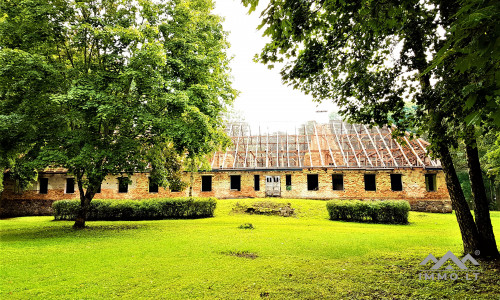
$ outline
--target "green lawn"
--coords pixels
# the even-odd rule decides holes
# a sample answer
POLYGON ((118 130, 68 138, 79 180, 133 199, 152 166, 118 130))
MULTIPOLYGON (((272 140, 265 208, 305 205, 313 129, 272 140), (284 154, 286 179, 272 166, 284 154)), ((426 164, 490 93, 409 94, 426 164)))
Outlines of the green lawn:
MULTIPOLYGON (((194 298, 245 299, 273 298, 313 299, 330 298, 356 299, 459 298, 500 299, 500 272, 498 265, 481 262, 483 270, 478 281, 440 281, 418 280, 419 263, 431 252, 439 259, 449 250, 458 255, 462 250, 459 229, 454 215, 410 212, 410 225, 363 224, 329 221, 324 201, 304 200, 276 200, 291 203, 298 213, 296 217, 259 216, 232 213, 231 208, 238 202, 255 202, 255 198, 242 200, 219 200, 215 217, 206 219, 116 222, 88 222, 89 229, 78 231, 71 230, 72 221, 52 221, 53 217, 28 217, 0 220, 1 254, 0 299, 64 299, 153 298, 176 299, 194 298), (255 229, 238 229, 243 223, 252 223, 255 229)), ((492 218, 497 240, 500 240, 500 212, 492 212, 492 218)))

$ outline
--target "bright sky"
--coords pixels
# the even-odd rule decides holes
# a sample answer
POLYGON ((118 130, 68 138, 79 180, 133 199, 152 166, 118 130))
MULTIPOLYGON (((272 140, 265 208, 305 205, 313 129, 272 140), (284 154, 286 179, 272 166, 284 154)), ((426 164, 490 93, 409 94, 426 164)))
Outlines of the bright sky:
POLYGON ((228 39, 231 45, 228 55, 233 56, 231 64, 234 88, 240 91, 239 97, 235 100, 234 109, 252 126, 252 130, 260 125, 264 128, 269 127, 275 129, 285 127, 290 129, 310 120, 315 120, 321 123, 328 121, 328 113, 336 109, 334 105, 330 103, 319 104, 312 101, 312 97, 306 95, 301 92, 283 84, 279 72, 279 68, 269 70, 266 65, 253 62, 254 55, 260 52, 267 40, 262 36, 262 31, 257 31, 256 27, 260 24, 259 17, 260 9, 250 15, 247 14, 247 9, 241 4, 241 0, 215 0, 216 6, 214 13, 226 18, 223 24, 225 31, 229 32, 228 39), (327 110, 328 112, 317 113, 318 110, 327 110))

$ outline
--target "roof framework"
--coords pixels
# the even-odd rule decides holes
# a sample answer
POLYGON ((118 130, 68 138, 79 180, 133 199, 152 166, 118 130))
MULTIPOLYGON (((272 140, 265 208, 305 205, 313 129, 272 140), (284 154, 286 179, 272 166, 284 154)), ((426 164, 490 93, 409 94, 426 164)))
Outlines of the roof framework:
POLYGON ((310 122, 295 129, 295 133, 282 132, 264 133, 252 134, 249 125, 242 123, 234 123, 228 126, 227 133, 232 140, 232 146, 224 151, 216 152, 211 159, 212 169, 276 169, 299 168, 346 168, 351 169, 422 168, 441 168, 440 160, 432 160, 427 154, 426 148, 428 144, 425 140, 419 139, 410 140, 409 136, 402 138, 404 142, 400 143, 392 138, 392 131, 389 127, 372 128, 359 124, 351 124, 338 120, 334 120, 327 124, 318 124, 314 122, 310 122))

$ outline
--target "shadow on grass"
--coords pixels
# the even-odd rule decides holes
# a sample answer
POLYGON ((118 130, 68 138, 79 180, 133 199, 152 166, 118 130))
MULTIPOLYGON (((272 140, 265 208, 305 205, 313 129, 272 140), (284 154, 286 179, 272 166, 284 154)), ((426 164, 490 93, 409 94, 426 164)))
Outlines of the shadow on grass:
MULTIPOLYGON (((6 230, 0 233, 0 238, 2 242, 18 242, 39 240, 46 239, 61 239, 84 238, 96 238, 109 237, 118 235, 122 235, 127 232, 133 233, 135 231, 139 229, 144 229, 150 226, 147 224, 102 224, 97 225, 91 224, 83 229, 73 229, 72 223, 65 226, 50 226, 31 228, 25 228, 6 230)), ((59 223, 60 221, 55 222, 59 223)))
POLYGON ((400 223, 392 223, 376 222, 369 220, 353 220, 337 219, 333 219, 327 218, 327 220, 335 222, 350 223, 354 224, 358 223, 359 224, 378 225, 398 226, 405 227, 405 226, 409 226, 414 224, 414 222, 400 223))

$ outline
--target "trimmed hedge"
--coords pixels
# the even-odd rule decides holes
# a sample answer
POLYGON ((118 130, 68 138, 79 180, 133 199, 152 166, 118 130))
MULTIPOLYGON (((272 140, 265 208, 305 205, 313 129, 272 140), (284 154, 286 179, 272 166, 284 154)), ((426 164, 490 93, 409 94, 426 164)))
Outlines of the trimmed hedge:
POLYGON ((409 214, 410 206, 408 202, 403 200, 391 201, 371 201, 349 200, 331 200, 333 201, 328 201, 326 206, 331 220, 338 220, 364 222, 399 224, 407 224, 409 214))
MULTIPOLYGON (((87 215, 87 220, 91 221, 100 220, 147 220, 170 219, 191 219, 198 218, 213 217, 214 211, 216 207, 216 198, 211 197, 209 198, 169 198, 153 199, 131 200, 107 200, 97 199, 91 201, 89 211, 87 215)), ((54 216, 56 220, 75 220, 80 204, 80 200, 61 200, 53 203, 54 216)))

